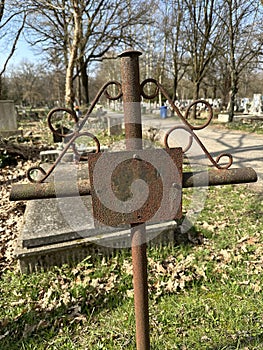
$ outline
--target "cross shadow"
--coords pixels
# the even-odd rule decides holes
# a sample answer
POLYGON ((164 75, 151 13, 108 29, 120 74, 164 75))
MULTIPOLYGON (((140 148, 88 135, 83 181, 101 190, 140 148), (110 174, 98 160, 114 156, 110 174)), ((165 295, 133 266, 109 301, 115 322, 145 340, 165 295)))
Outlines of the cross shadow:
MULTIPOLYGON (((234 140, 225 140, 227 134, 227 136, 231 135, 231 131, 221 131, 216 133, 216 140, 213 138, 208 136, 207 139, 212 139, 210 140, 215 141, 221 146, 217 146, 219 150, 214 152, 213 150, 209 149, 208 150, 211 154, 218 155, 221 153, 232 153, 233 156, 238 159, 238 163, 242 158, 244 163, 246 162, 250 162, 255 160, 263 162, 263 135, 261 139, 261 135, 256 135, 254 136, 260 138, 262 144, 256 145, 248 145, 249 140, 247 139, 252 136, 249 134, 241 134, 236 137, 237 133, 233 134, 234 140), (250 152, 255 152, 258 154, 254 157, 252 153, 243 157, 241 156, 238 157, 237 155, 241 155, 243 153, 247 153, 250 152), (234 142, 235 146, 232 146, 234 142)), ((206 141, 203 136, 199 138, 204 140, 202 141, 206 147, 206 141)))

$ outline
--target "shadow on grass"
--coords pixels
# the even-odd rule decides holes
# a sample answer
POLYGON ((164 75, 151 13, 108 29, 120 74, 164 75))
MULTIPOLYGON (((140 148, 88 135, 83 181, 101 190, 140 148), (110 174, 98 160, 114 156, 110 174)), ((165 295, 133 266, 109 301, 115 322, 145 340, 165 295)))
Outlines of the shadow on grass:
MULTIPOLYGON (((99 320, 100 314, 117 308, 121 306, 128 300, 127 295, 127 291, 132 289, 132 276, 126 275, 116 280, 113 287, 109 292, 106 288, 100 290, 94 288, 91 284, 79 287, 78 296, 74 301, 67 305, 63 304, 49 311, 39 307, 39 301, 36 301, 37 309, 34 305, 29 309, 26 304, 25 307, 18 316, 14 316, 13 319, 0 321, 1 330, 0 333, 0 349, 16 350, 25 349, 46 349, 47 344, 58 335, 62 338, 61 331, 67 329, 67 334, 74 336, 78 332, 77 328, 88 323, 91 328, 93 319, 95 329, 98 326, 96 320, 99 320)), ((180 246, 185 245, 190 247, 194 244, 201 244, 201 235, 192 227, 189 233, 182 233, 175 228, 173 246, 180 246)), ((128 249, 119 254, 124 258, 130 255, 130 250, 128 249)), ((120 262, 114 271, 116 275, 121 276, 120 262)), ((101 268, 99 258, 95 265, 97 269, 101 268)), ((46 287, 40 286, 37 293, 46 287)), ((83 265, 83 269, 89 269, 88 266, 83 265)), ((62 269, 58 274, 64 274, 62 269)), ((70 289, 71 294, 74 292, 70 289)), ((64 349, 71 349, 71 347, 66 348, 64 349)), ((64 292, 68 291, 66 288, 64 292)))
POLYGON ((16 350, 17 349, 45 349, 44 343, 48 344, 48 340, 59 334, 67 327, 67 333, 73 334, 77 326, 85 323, 98 315, 104 310, 116 308, 122 305, 125 300, 126 290, 123 286, 121 292, 116 285, 110 293, 104 292, 97 297, 91 295, 96 292, 88 286, 82 294, 86 293, 86 297, 82 296, 81 300, 76 303, 72 303, 67 306, 63 305, 51 311, 31 309, 27 311, 22 311, 19 316, 14 317, 13 319, 2 323, 0 334, 0 349, 16 350))

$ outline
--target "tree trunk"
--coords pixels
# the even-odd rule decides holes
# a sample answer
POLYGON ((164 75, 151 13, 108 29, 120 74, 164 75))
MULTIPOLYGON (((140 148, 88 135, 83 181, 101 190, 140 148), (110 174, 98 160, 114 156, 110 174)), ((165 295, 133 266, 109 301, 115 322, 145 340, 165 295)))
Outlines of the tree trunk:
POLYGON ((83 104, 88 105, 89 105, 89 88, 88 83, 87 66, 87 62, 81 59, 81 64, 80 68, 81 78, 82 94, 83 104))
POLYGON ((81 26, 80 28, 81 19, 81 15, 78 6, 78 1, 74 0, 73 2, 74 12, 74 34, 72 44, 70 50, 70 55, 67 68, 66 71, 66 75, 65 96, 65 105, 70 108, 74 107, 73 106, 74 100, 74 94, 73 79, 74 69, 76 62, 79 44, 80 38, 80 34, 81 26))
POLYGON ((203 90, 204 98, 207 99, 208 97, 208 88, 207 87, 203 87, 202 90, 203 90))
MULTIPOLYGON (((197 101, 199 99, 200 83, 201 82, 195 82, 194 85, 194 93, 193 97, 194 101, 197 101)), ((192 115, 194 119, 197 119, 196 106, 197 105, 194 105, 192 111, 192 115)))
POLYGON ((231 75, 231 88, 230 95, 229 108, 228 113, 229 111, 229 122, 233 122, 234 116, 235 101, 236 95, 238 91, 238 81, 236 72, 232 72, 231 75))
POLYGON ((213 99, 216 99, 217 97, 217 84, 218 83, 214 82, 212 90, 212 92, 213 96, 212 94, 213 99))
POLYGON ((173 80, 173 94, 172 99, 174 103, 178 98, 177 97, 178 79, 177 75, 176 75, 173 80))
POLYGON ((2 86, 2 77, 0 74, 0 100, 3 99, 2 94, 3 89, 2 86))
POLYGON ((229 117, 229 122, 232 122, 234 118, 234 111, 235 95, 234 96, 233 92, 232 90, 230 94, 229 107, 229 111, 228 109, 229 117))
MULTIPOLYGON (((78 73, 78 76, 77 74, 76 81, 76 96, 75 100, 77 100, 77 102, 78 106, 82 105, 82 95, 81 82, 81 78, 80 74, 78 73)), ((78 70, 78 71, 79 72, 79 67, 78 70)))

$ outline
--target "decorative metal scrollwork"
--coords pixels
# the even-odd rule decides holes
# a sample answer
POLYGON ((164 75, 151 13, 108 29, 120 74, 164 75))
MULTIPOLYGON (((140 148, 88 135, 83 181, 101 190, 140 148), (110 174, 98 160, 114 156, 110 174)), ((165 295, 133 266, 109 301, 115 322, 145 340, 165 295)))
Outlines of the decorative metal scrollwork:
POLYGON ((227 153, 223 153, 218 156, 215 161, 204 145, 197 136, 194 132, 194 130, 199 130, 203 129, 209 125, 213 117, 213 110, 211 105, 207 101, 203 100, 199 100, 195 101, 189 105, 184 115, 181 112, 170 97, 166 90, 164 88, 157 80, 153 79, 145 79, 141 84, 142 97, 149 99, 153 98, 157 96, 159 91, 163 94, 169 103, 174 112, 179 118, 183 123, 185 125, 178 125, 169 130, 166 135, 164 140, 166 148, 170 148, 168 143, 168 139, 172 132, 179 129, 182 129, 189 133, 189 142, 187 146, 183 151, 186 152, 191 148, 194 139, 200 146, 207 157, 214 166, 219 169, 227 169, 231 166, 233 162, 233 158, 231 154, 227 153), (190 114, 191 109, 199 104, 204 104, 208 111, 208 116, 207 120, 204 124, 196 126, 189 123, 188 118, 190 114), (156 85, 156 89, 153 95, 148 95, 144 92, 144 88, 147 83, 152 83, 156 85), (223 166, 218 163, 224 157, 228 157, 228 163, 223 166))
MULTIPOLYGON (((116 81, 109 81, 101 87, 91 104, 87 112, 83 118, 79 119, 74 111, 68 108, 55 108, 50 111, 47 117, 47 120, 49 128, 54 135, 64 138, 66 137, 68 141, 53 165, 46 171, 40 166, 31 167, 27 172, 27 176, 30 182, 35 182, 40 183, 45 181, 51 174, 60 162, 67 151, 71 147, 77 159, 79 159, 80 155, 75 145, 75 141, 80 137, 85 136, 89 137, 95 141, 96 147, 96 153, 100 152, 100 143, 96 136, 87 131, 81 132, 81 131, 91 114, 103 93, 108 100, 119 100, 122 96, 122 86, 120 82, 116 81), (53 124, 52 118, 55 113, 68 114, 73 121, 74 126, 74 130, 67 133, 63 133, 63 127, 60 132, 53 124), (113 96, 108 91, 108 87, 112 85, 117 87, 117 94, 113 96), (37 172, 36 180, 32 174, 37 172)), ((212 165, 219 169, 227 169, 232 165, 233 161, 232 155, 228 153, 221 153, 215 160, 211 155, 203 144, 194 132, 194 131, 203 129, 210 124, 213 117, 213 112, 212 107, 206 100, 198 100, 190 104, 183 115, 179 109, 175 104, 163 86, 155 79, 150 78, 143 81, 140 86, 141 96, 147 99, 152 99, 158 96, 160 91, 169 103, 173 111, 179 118, 182 121, 183 125, 177 125, 169 130, 165 136, 164 142, 166 148, 170 148, 168 140, 170 136, 175 130, 182 129, 188 133, 189 133, 189 143, 183 151, 185 153, 191 148, 194 139, 199 144, 204 153, 210 161, 212 165), (201 125, 192 125, 188 120, 191 109, 196 107, 199 104, 203 104, 206 106, 208 113, 208 117, 205 123, 201 125), (152 94, 148 94, 144 91, 147 84, 155 84, 155 89, 152 94), (219 164, 220 160, 224 157, 228 157, 228 163, 223 166, 219 164)))

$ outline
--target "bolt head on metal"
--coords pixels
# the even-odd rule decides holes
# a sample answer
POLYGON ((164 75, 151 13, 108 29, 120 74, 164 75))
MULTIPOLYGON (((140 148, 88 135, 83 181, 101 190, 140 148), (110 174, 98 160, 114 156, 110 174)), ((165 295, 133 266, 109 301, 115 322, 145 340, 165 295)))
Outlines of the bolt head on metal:
POLYGON ((141 160, 141 158, 138 154, 134 154, 133 157, 133 159, 141 160))
POLYGON ((172 185, 173 190, 174 189, 181 190, 182 188, 182 186, 180 184, 174 183, 172 185))

